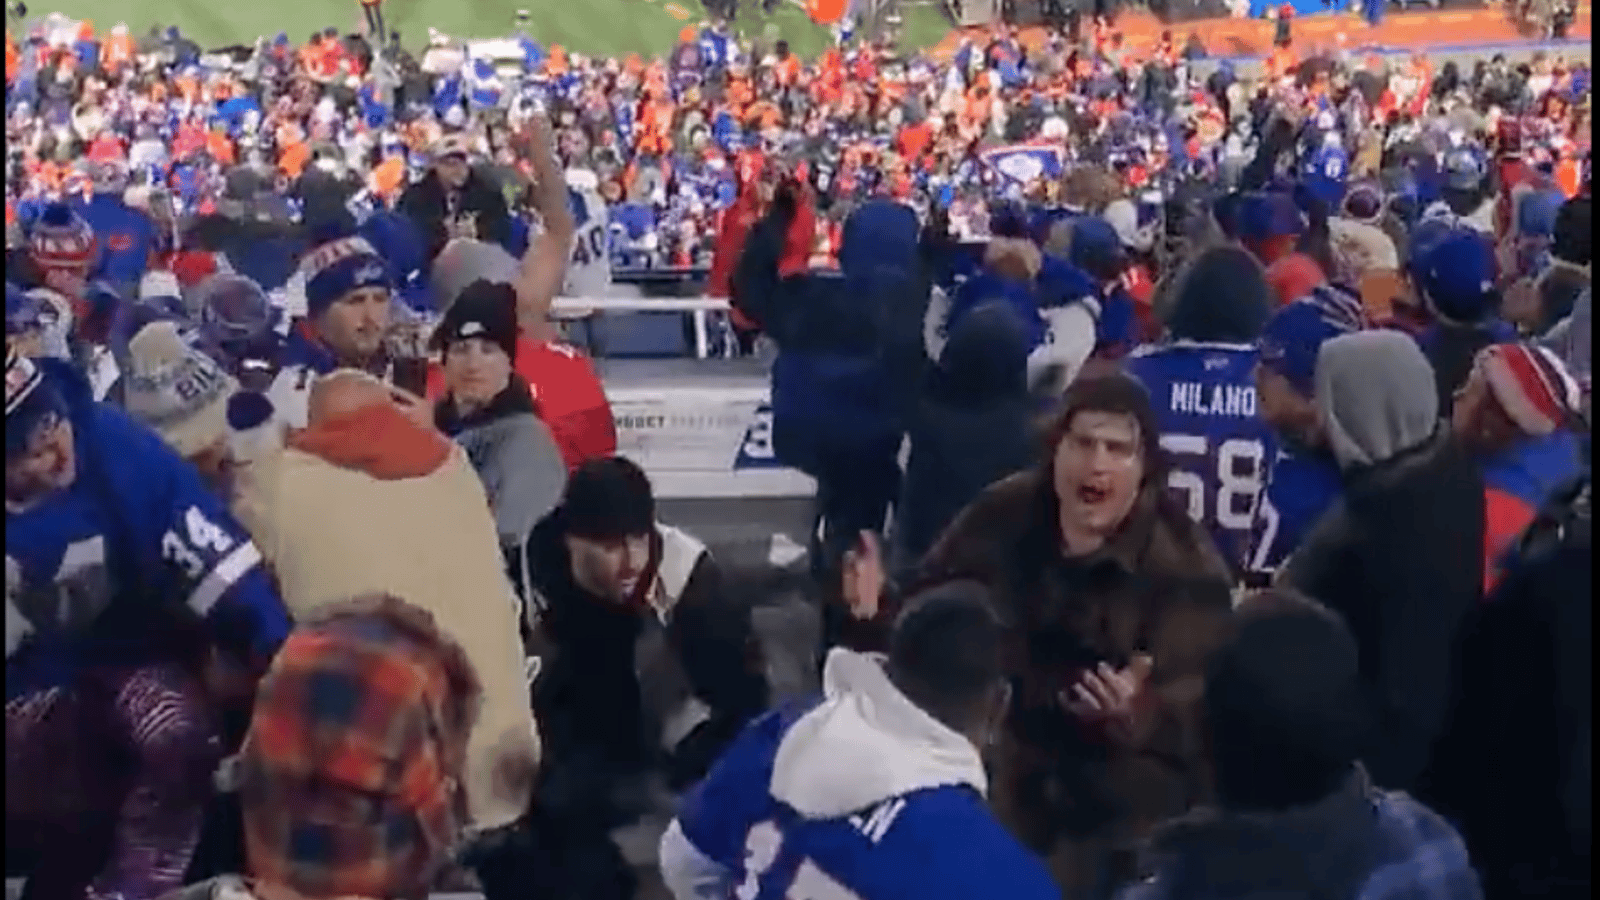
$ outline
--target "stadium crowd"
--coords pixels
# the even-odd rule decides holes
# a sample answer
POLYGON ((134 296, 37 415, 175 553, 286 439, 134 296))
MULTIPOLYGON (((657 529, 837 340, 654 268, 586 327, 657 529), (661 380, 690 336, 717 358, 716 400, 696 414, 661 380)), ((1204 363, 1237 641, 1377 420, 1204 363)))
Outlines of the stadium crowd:
POLYGON ((812 62, 708 24, 687 30, 669 59, 593 59, 540 43, 530 21, 494 54, 435 33, 415 57, 367 11, 365 31, 206 52, 173 27, 141 37, 53 15, 7 36, 7 861, 30 900, 413 898, 467 886, 492 899, 627 900, 642 889, 615 836, 653 808, 676 811, 659 844, 659 880, 677 900, 1316 898, 1379 900, 1590 895, 1589 67, 1551 53, 1474 67, 1280 47, 1259 73, 1191 68, 1201 46, 1133 53, 1104 21, 1083 44, 1028 48, 1002 26, 943 61, 849 38, 812 62), (556 298, 612 296, 615 267, 709 268, 706 291, 728 300, 733 353, 768 355, 777 458, 817 483, 808 584, 821 621, 818 694, 778 696, 747 590, 697 536, 660 518, 649 474, 617 452, 617 427, 593 360, 563 339, 556 298))

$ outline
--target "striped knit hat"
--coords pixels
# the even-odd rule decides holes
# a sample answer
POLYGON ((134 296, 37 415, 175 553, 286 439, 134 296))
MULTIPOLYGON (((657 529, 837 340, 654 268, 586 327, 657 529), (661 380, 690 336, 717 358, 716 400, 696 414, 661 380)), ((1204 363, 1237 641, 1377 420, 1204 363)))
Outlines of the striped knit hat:
POLYGON ((1564 425, 1581 408, 1582 398, 1579 386, 1559 357, 1545 347, 1520 343, 1503 343, 1489 346, 1480 351, 1475 364, 1499 406, 1521 431, 1530 436, 1547 436, 1564 425))
POLYGON ((25 452, 39 425, 52 415, 62 416, 66 415, 66 406, 60 394, 49 382, 44 372, 34 361, 12 349, 8 351, 5 378, 5 407, 6 457, 8 461, 25 452))
POLYGON ((92 229, 85 220, 64 203, 52 203, 44 209, 29 235, 29 255, 36 264, 45 269, 87 267, 93 259, 95 251, 95 239, 92 229))

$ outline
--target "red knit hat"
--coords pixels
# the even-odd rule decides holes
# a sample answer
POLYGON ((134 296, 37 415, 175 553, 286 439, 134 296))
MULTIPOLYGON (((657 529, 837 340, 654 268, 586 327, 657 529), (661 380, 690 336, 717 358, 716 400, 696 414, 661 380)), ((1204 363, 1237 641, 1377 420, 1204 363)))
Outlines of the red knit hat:
POLYGON ((1519 343, 1503 343, 1490 346, 1480 351, 1476 363, 1496 401, 1515 425, 1526 434, 1533 436, 1548 435, 1565 424, 1580 407, 1581 393, 1578 385, 1561 359, 1544 347, 1519 343))
POLYGON ((29 255, 36 264, 45 269, 82 267, 90 264, 94 257, 96 247, 94 234, 90 226, 66 204, 52 203, 44 210, 29 234, 29 255))

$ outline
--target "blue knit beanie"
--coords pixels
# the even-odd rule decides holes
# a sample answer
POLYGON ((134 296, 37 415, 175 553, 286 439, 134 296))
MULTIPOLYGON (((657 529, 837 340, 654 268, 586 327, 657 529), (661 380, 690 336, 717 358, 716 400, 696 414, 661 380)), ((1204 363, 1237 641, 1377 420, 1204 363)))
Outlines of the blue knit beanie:
POLYGON ((319 316, 343 296, 355 290, 371 287, 392 288, 392 279, 386 262, 365 239, 358 237, 344 237, 322 244, 306 255, 301 267, 305 280, 305 293, 308 315, 313 318, 319 316))
POLYGON ((1337 287, 1319 286, 1307 296, 1293 301, 1277 309, 1268 320, 1258 340, 1259 360, 1262 366, 1283 376, 1297 392, 1308 398, 1313 394, 1316 363, 1323 344, 1335 337, 1361 330, 1365 325, 1364 312, 1359 298, 1337 287))

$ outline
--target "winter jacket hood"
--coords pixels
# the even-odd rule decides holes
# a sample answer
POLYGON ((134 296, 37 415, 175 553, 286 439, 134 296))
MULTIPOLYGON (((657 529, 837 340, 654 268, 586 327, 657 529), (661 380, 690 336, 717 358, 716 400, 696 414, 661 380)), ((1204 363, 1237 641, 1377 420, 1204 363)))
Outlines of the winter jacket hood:
POLYGON ((1415 342, 1396 331, 1374 330, 1335 337, 1323 346, 1316 366, 1314 401, 1327 429, 1330 446, 1342 469, 1370 466, 1387 460, 1426 442, 1439 429, 1439 403, 1433 387, 1433 371, 1415 342))
POLYGON ((950 786, 966 786, 984 795, 988 783, 980 755, 972 743, 913 704, 890 681, 879 658, 836 648, 828 655, 823 674, 823 703, 797 720, 782 740, 775 757, 770 794, 808 819, 831 819, 866 809, 884 800, 920 790, 950 786))
POLYGON ((377 404, 327 419, 292 435, 287 445, 343 468, 358 470, 380 480, 395 480, 424 477, 436 471, 444 464, 450 453, 450 442, 436 431, 419 426, 390 404, 377 404))

